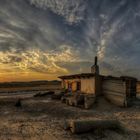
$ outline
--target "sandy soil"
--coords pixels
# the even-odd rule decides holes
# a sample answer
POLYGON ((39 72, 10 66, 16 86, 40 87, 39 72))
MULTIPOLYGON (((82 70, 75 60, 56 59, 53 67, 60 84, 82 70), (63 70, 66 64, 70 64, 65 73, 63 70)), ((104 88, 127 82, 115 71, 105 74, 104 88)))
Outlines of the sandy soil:
POLYGON ((99 139, 104 140, 140 140, 140 107, 122 108, 117 107, 108 103, 105 99, 101 98, 94 107, 90 110, 86 110, 79 108, 71 107, 61 103, 60 101, 56 101, 52 100, 48 97, 39 98, 27 97, 22 101, 22 107, 20 108, 15 107, 14 105, 17 99, 16 100, 17 95, 8 95, 3 98, 0 95, 0 140, 95 140, 99 139), (71 132, 63 130, 63 125, 66 120, 77 119, 105 119, 103 118, 110 119, 117 119, 123 124, 127 131, 124 133, 108 130, 101 132, 96 131, 84 134, 76 135, 71 134, 71 132))

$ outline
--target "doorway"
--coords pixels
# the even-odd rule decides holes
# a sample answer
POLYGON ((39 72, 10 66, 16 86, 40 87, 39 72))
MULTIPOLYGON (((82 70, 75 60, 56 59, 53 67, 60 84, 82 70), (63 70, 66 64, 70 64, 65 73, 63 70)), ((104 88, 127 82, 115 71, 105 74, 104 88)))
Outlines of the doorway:
POLYGON ((81 89, 81 82, 77 82, 77 91, 80 91, 81 89))

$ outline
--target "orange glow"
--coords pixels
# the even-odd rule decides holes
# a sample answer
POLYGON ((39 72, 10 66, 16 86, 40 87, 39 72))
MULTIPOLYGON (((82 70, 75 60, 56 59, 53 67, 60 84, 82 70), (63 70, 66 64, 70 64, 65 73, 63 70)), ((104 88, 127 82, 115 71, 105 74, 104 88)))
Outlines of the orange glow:
POLYGON ((16 73, 1 73, 0 76, 0 82, 5 82, 20 81, 29 81, 44 80, 56 80, 58 75, 56 74, 53 75, 49 74, 43 74, 32 72, 24 72, 26 73, 22 72, 24 73, 18 72, 14 72, 16 73))
POLYGON ((15 49, 13 49, 9 52, 0 52, 0 82, 15 81, 23 81, 42 80, 53 80, 57 79, 58 76, 63 74, 67 74, 69 73, 68 69, 57 64, 59 63, 74 62, 78 60, 74 52, 70 46, 65 46, 65 45, 60 47, 60 50, 55 51, 55 50, 43 52, 43 51, 37 49, 33 50, 35 49, 24 51, 26 52, 17 53, 15 49))

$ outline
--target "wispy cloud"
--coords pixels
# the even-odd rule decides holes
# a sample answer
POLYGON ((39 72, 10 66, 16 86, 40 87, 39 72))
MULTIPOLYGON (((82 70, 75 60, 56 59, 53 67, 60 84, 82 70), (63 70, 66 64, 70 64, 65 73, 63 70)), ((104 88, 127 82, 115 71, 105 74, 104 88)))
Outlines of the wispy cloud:
POLYGON ((62 1, 58 0, 30 0, 31 4, 32 4, 40 8, 47 9, 49 9, 55 13, 59 15, 60 15, 65 18, 65 19, 69 24, 78 23, 82 21, 83 19, 84 21, 87 3, 85 0, 60 0, 62 1))

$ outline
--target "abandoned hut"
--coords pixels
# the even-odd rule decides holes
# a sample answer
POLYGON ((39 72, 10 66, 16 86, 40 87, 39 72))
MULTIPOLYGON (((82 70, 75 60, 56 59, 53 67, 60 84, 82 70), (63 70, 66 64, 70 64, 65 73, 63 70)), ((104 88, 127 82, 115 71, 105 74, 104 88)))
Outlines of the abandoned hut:
POLYGON ((101 80, 100 76, 93 73, 81 73, 83 74, 78 74, 66 76, 59 77, 62 79, 62 88, 67 89, 69 91, 74 92, 72 93, 76 92, 80 92, 84 94, 94 94, 99 95, 101 92, 101 83, 100 85, 101 80))
POLYGON ((58 78, 62 79, 62 88, 65 89, 74 93, 75 92, 80 92, 84 94, 87 94, 100 95, 101 91, 101 78, 102 78, 99 74, 99 68, 97 64, 97 57, 95 57, 95 66, 94 64, 91 68, 91 73, 85 73, 72 75, 62 76, 58 78))
MULTIPOLYGON (((105 76, 99 74, 99 67, 97 63, 97 57, 95 57, 95 63, 91 68, 91 73, 86 73, 71 75, 62 76, 58 77, 62 80, 62 88, 73 94, 73 95, 78 92, 82 94, 86 97, 86 96, 91 95, 95 97, 103 95, 101 96, 103 96, 111 102, 118 106, 127 106, 131 103, 131 99, 135 98, 136 97, 136 93, 137 79, 132 77, 122 76, 121 77, 105 76)), ((90 98, 89 99, 90 101, 90 98)))

